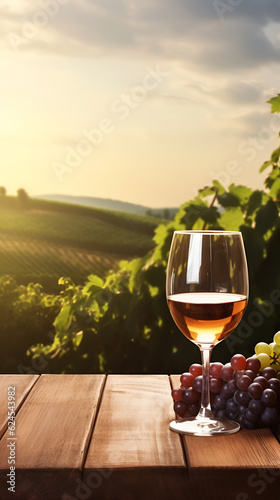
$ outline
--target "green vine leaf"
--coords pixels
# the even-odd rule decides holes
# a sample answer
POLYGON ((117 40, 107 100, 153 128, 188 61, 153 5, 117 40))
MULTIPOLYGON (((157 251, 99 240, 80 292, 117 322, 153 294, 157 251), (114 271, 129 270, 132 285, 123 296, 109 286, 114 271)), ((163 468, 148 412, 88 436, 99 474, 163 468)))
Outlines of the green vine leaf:
POLYGON ((280 113, 280 94, 277 95, 277 96, 270 99, 267 103, 271 104, 271 113, 280 113))

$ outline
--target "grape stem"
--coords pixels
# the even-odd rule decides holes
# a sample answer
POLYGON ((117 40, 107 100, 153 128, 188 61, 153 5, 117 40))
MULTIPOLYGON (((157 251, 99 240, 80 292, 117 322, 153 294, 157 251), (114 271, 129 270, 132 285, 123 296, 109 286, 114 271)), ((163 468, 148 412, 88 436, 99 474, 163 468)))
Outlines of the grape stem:
POLYGON ((201 351, 203 375, 202 385, 201 402, 201 407, 199 412, 196 418, 199 420, 207 418, 215 418, 211 410, 210 397, 210 359, 213 347, 205 348, 199 345, 201 351))

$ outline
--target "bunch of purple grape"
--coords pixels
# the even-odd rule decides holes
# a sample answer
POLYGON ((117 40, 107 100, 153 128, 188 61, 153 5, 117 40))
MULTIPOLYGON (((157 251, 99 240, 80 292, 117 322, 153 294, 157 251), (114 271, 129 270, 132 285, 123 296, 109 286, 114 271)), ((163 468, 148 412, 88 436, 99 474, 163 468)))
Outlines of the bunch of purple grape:
MULTIPOLYGON (((271 367, 267 367, 260 371, 261 363, 257 357, 251 357, 247 359, 241 354, 236 354, 231 358, 231 362, 224 365, 218 362, 210 364, 210 391, 212 411, 215 417, 225 419, 235 420, 248 429, 254 429, 258 427, 270 427, 277 423, 280 412, 280 381, 277 376, 277 372, 271 367)), ((202 365, 194 364, 189 367, 189 372, 183 373, 180 378, 181 388, 171 390, 174 402, 174 410, 179 417, 195 416, 199 412, 202 388, 202 365)))

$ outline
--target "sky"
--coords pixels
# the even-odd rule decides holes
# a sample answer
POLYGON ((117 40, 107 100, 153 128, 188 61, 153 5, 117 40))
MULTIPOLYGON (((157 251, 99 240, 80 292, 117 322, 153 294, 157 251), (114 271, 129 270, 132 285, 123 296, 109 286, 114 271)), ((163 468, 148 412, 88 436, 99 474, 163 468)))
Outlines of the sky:
POLYGON ((217 179, 225 185, 242 183, 257 189, 262 186, 265 174, 258 174, 259 168, 278 144, 280 117, 270 114, 270 107, 266 101, 278 94, 280 87, 280 0, 73 0, 0 0, 0 141, 1 185, 6 187, 8 194, 14 194, 22 186, 31 196, 54 193, 109 198, 156 207, 178 206, 193 197, 199 189, 217 179))

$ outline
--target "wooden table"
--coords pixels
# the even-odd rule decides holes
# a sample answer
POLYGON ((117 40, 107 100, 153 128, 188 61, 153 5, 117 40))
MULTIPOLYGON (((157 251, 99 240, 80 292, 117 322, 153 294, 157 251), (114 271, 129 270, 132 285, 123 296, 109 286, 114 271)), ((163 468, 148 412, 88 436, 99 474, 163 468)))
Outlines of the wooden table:
POLYGON ((227 500, 280 499, 280 447, 276 436, 268 429, 251 431, 243 430, 234 435, 208 438, 181 436, 169 430, 168 424, 174 417, 169 386, 178 386, 179 376, 155 375, 46 375, 0 375, 0 499, 41 500, 47 499, 78 500, 133 500, 137 499, 158 500, 210 500, 227 500), (15 436, 11 437, 7 422, 8 386, 16 386, 16 400, 15 436), (16 459, 15 493, 8 491, 9 453, 8 443, 14 444, 16 459))

